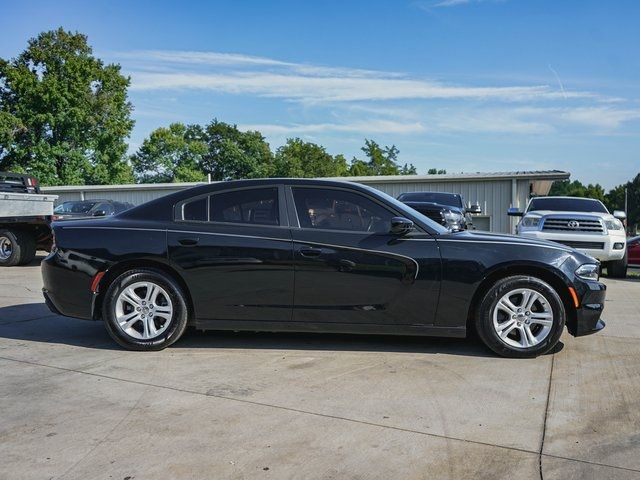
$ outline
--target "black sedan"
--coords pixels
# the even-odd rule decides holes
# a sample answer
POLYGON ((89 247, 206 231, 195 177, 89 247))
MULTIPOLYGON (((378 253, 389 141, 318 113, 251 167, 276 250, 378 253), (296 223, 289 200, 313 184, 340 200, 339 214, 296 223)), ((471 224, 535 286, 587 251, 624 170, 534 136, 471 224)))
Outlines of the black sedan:
POLYGON ((453 231, 469 229, 476 229, 473 225, 473 217, 469 214, 477 214, 481 213, 480 205, 473 205, 468 208, 465 207, 465 202, 463 198, 460 194, 440 192, 406 192, 398 195, 398 200, 406 204, 429 218, 453 231))
POLYGON ((337 332, 464 337, 474 328, 483 342, 499 355, 522 357, 536 356, 554 348, 565 326, 576 337, 605 328, 600 318, 606 287, 598 281, 599 266, 594 259, 562 245, 506 235, 450 231, 384 193, 362 185, 335 181, 271 179, 215 183, 165 196, 106 219, 61 222, 54 225, 55 247, 42 264, 45 301, 54 312, 69 316, 103 321, 114 340, 126 348, 137 350, 159 350, 177 341, 190 324, 200 329, 282 331, 337 332))

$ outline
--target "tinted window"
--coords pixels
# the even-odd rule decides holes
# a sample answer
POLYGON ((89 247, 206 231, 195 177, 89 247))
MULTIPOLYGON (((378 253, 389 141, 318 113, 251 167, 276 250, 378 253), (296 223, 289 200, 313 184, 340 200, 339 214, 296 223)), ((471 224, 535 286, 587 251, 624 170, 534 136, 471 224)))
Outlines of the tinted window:
POLYGON ((338 230, 372 232, 390 232, 390 221, 394 214, 375 202, 362 195, 335 189, 307 188, 292 188, 301 228, 312 228, 338 230))
POLYGON ((597 200, 581 198, 565 198, 539 197, 531 200, 527 211, 541 210, 558 211, 589 212, 608 213, 603 204, 597 200))
POLYGON ((265 225, 279 225, 279 216, 278 193, 277 188, 265 188, 261 189, 251 189, 215 194, 210 197, 210 220, 218 222, 241 223, 265 225))
POLYGON ((183 220, 192 221, 207 221, 207 197, 203 197, 184 204, 183 207, 183 220))
POLYGON ((449 206, 462 207, 462 203, 461 196, 457 194, 432 192, 412 192, 410 193, 404 193, 399 196, 398 199, 403 202, 425 202, 436 203, 449 206))
POLYGON ((87 213, 95 206, 97 202, 85 201, 73 201, 69 202, 65 202, 54 209, 54 213, 63 214, 82 214, 87 213))

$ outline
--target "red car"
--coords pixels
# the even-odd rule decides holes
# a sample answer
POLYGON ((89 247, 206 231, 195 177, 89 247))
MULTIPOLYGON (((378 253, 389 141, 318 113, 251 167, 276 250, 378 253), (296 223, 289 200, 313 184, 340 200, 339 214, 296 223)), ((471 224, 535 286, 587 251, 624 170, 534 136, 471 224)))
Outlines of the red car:
POLYGON ((640 236, 639 236, 628 239, 627 243, 628 261, 628 265, 633 266, 640 267, 640 236))

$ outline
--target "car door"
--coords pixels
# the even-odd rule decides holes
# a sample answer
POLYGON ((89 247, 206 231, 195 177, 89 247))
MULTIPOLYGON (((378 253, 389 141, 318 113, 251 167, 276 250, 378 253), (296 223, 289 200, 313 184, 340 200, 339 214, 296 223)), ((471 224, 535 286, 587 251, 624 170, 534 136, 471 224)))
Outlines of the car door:
POLYGON ((171 262, 178 267, 189 288, 193 301, 197 322, 248 321, 261 321, 284 322, 291 321, 294 281, 291 234, 288 225, 282 186, 268 185, 264 186, 216 192, 189 199, 176 205, 175 210, 176 219, 175 228, 168 230, 168 248, 171 262))
POLYGON ((294 322, 387 325, 400 324, 433 325, 438 296, 441 264, 437 244, 428 233, 417 231, 413 234, 403 237, 389 233, 391 219, 399 214, 374 198, 351 189, 293 185, 287 188, 287 196, 293 241, 295 274, 294 322))

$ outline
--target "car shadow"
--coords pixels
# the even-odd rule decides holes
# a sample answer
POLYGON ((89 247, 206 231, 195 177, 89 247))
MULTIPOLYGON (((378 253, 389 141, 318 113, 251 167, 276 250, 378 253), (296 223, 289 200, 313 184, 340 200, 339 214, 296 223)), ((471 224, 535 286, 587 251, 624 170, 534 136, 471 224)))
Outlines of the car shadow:
MULTIPOLYGON (((171 349, 235 349, 258 350, 262 349, 289 350, 347 351, 360 352, 397 352, 489 357, 495 355, 474 338, 467 339, 406 336, 314 333, 210 331, 203 332, 190 327, 184 335, 171 349)), ((111 339, 101 322, 82 320, 59 316, 49 312, 44 303, 30 303, 4 307, 0 307, 0 338, 94 349, 121 350, 119 346, 111 339)))

